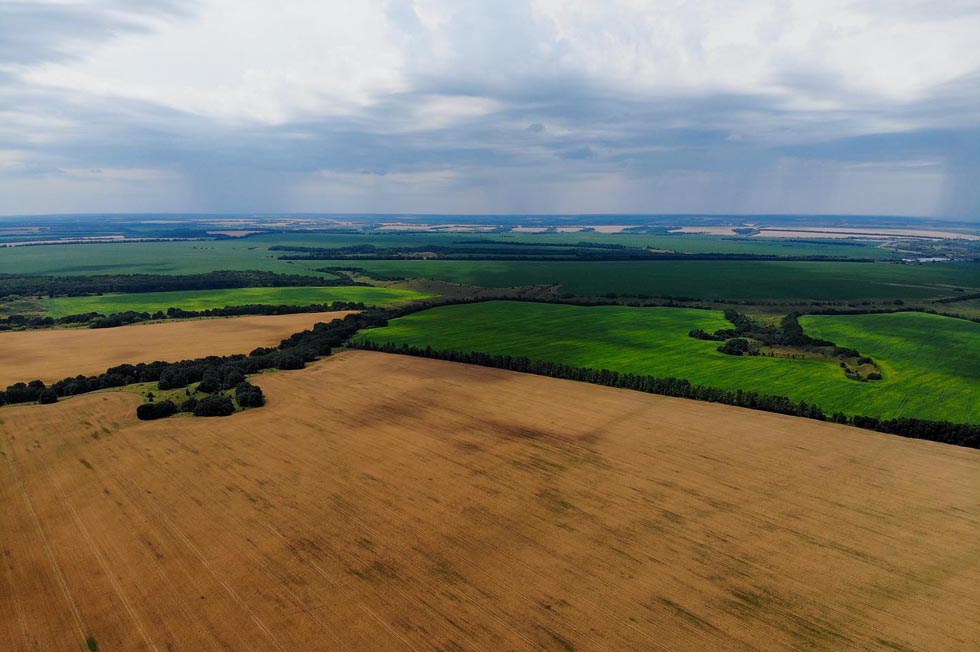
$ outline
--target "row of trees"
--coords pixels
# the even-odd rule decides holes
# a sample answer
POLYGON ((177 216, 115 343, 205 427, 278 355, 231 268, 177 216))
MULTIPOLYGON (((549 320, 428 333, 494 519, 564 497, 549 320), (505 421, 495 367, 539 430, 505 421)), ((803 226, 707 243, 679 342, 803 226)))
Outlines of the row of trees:
POLYGON ((145 321, 171 319, 182 319, 252 315, 278 315, 346 310, 363 310, 367 306, 362 302, 351 302, 335 301, 330 303, 323 303, 304 305, 284 305, 252 304, 206 309, 197 311, 171 307, 164 311, 146 312, 128 311, 107 315, 95 312, 64 316, 59 318, 15 315, 5 318, 0 318, 0 330, 21 330, 50 327, 58 325, 86 325, 90 328, 111 328, 145 321))
POLYGON ((331 353, 332 348, 341 346, 360 329, 386 325, 389 314, 379 309, 369 309, 362 312, 348 315, 343 319, 314 325, 312 329, 301 331, 281 341, 277 347, 259 347, 247 355, 212 356, 176 362, 158 362, 117 365, 98 375, 69 377, 47 386, 40 380, 13 384, 0 394, 0 404, 34 402, 39 401, 46 389, 51 391, 44 395, 53 399, 137 383, 156 382, 161 390, 180 388, 204 380, 206 375, 211 379, 220 379, 221 386, 236 387, 228 384, 234 379, 268 369, 302 369, 306 363, 331 353))
POLYGON ((773 396, 745 390, 728 390, 693 384, 684 379, 656 377, 577 367, 552 362, 532 360, 525 357, 493 355, 476 352, 467 353, 435 350, 430 347, 423 349, 402 344, 383 343, 360 340, 349 344, 356 348, 445 360, 579 381, 655 394, 712 402, 825 421, 829 421, 911 438, 924 439, 980 449, 980 426, 974 425, 906 418, 887 420, 864 416, 849 416, 842 413, 828 415, 818 406, 802 401, 794 401, 784 396, 773 396))
POLYGON ((552 260, 613 261, 681 260, 688 261, 720 260, 729 261, 824 261, 875 262, 874 259, 819 255, 799 256, 783 256, 772 254, 681 253, 655 252, 647 249, 617 245, 600 246, 590 243, 543 243, 476 241, 468 241, 445 245, 379 247, 369 244, 330 248, 286 245, 269 247, 270 251, 287 252, 280 256, 279 260, 400 260, 413 257, 432 256, 449 260, 546 261, 552 260))
MULTIPOLYGON (((169 417, 179 412, 190 413, 197 417, 216 417, 229 416, 236 411, 235 405, 227 395, 221 394, 215 394, 199 398, 192 396, 179 405, 169 400, 144 403, 137 407, 136 415, 139 420, 154 420, 169 417)), ((239 402, 242 408, 259 407, 265 404, 261 389, 246 382, 242 385, 247 385, 252 388, 249 393, 255 402, 247 405, 239 402)))
POLYGON ((39 276, 20 274, 0 274, 0 296, 16 295, 25 296, 77 296, 110 293, 134 293, 244 288, 249 287, 290 287, 355 285, 351 279, 344 277, 332 279, 293 274, 283 274, 265 271, 249 270, 232 270, 184 275, 126 274, 79 276, 39 276))

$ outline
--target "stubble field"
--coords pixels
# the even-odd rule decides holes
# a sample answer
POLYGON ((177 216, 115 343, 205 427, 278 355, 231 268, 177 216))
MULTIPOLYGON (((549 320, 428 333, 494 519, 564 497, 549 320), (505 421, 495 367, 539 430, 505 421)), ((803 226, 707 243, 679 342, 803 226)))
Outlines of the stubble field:
POLYGON ((51 382, 79 374, 99 374, 114 365, 162 360, 175 361, 205 356, 247 353, 256 347, 277 345, 283 339, 296 332, 310 328, 317 323, 342 318, 350 311, 264 316, 251 316, 141 324, 105 329, 61 329, 8 332, 0 334, 0 388, 13 383, 38 379, 51 382))
POLYGON ((132 416, 137 397, 120 394, 83 395, 54 405, 0 408, 0 641, 13 650, 78 651, 90 640, 102 650, 894 650, 975 650, 980 642, 980 504, 980 452, 799 419, 432 360, 352 351, 298 371, 259 376, 269 406, 222 420, 182 419, 140 423, 132 416))

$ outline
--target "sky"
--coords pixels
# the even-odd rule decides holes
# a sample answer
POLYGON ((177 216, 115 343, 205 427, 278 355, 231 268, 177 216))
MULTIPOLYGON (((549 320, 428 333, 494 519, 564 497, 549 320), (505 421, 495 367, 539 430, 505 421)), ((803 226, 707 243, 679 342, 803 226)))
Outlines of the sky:
POLYGON ((107 212, 666 213, 768 213, 912 215, 980 220, 980 0, 139 0, 0 1, 0 214, 107 212))

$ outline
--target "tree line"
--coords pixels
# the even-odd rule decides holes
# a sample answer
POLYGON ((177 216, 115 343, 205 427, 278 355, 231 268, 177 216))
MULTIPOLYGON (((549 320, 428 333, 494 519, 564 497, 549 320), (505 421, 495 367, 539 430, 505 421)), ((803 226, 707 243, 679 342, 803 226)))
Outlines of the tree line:
MULTIPOLYGON (((363 312, 347 315, 344 319, 315 324, 313 328, 296 333, 281 341, 277 347, 259 347, 246 355, 210 356, 176 362, 157 362, 117 365, 98 375, 69 377, 47 386, 40 380, 16 383, 7 387, 0 395, 0 405, 33 402, 54 403, 60 398, 138 383, 156 382, 161 390, 178 389, 194 383, 205 383, 201 391, 237 388, 247 375, 270 369, 290 370, 304 368, 307 363, 330 354, 333 348, 341 346, 360 329, 385 325, 389 315, 382 309, 368 309, 363 312)), ((255 396, 245 396, 244 401, 256 401, 255 396)), ((248 395, 247 387, 242 389, 248 395)))
POLYGON ((233 270, 184 275, 140 274, 125 274, 78 276, 38 276, 22 274, 0 274, 0 296, 79 296, 112 293, 134 293, 244 288, 249 287, 284 287, 361 285, 344 276, 332 279, 294 274, 283 274, 265 271, 249 270, 241 271, 233 270))
POLYGON ((401 260, 432 256, 447 260, 542 261, 645 261, 662 260, 705 261, 758 261, 877 262, 871 258, 820 255, 784 256, 773 254, 727 253, 688 253, 658 252, 620 245, 599 246, 589 243, 529 243, 488 241, 477 243, 470 241, 464 244, 381 247, 369 244, 329 248, 287 245, 269 247, 269 251, 286 252, 278 260, 401 260))
POLYGON ((784 396, 777 396, 742 390, 728 390, 692 384, 689 380, 623 373, 609 370, 585 368, 521 357, 470 352, 439 351, 428 347, 424 349, 403 344, 381 343, 357 339, 347 345, 354 348, 437 359, 540 375, 662 395, 723 404, 843 424, 890 434, 980 449, 980 425, 966 424, 909 418, 887 419, 865 416, 850 416, 840 412, 829 415, 818 406, 802 401, 794 401, 784 396))
POLYGON ((51 327, 58 325, 85 325, 94 329, 116 327, 146 321, 253 315, 278 315, 366 309, 364 302, 350 302, 336 301, 329 303, 310 304, 305 306, 291 305, 250 304, 207 309, 197 311, 171 307, 164 311, 147 312, 128 311, 106 315, 98 312, 92 312, 60 317, 12 315, 6 318, 0 318, 0 331, 37 329, 51 327))

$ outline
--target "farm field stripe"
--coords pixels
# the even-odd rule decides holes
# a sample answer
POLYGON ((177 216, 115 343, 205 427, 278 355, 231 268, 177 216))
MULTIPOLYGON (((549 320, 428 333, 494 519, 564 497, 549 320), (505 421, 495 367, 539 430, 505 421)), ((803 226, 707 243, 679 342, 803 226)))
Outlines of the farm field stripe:
POLYGON ((709 332, 732 327, 719 311, 659 307, 583 306, 509 301, 490 301, 438 307, 390 320, 386 327, 362 331, 354 341, 377 346, 408 347, 422 351, 429 347, 438 352, 519 357, 583 368, 662 378, 678 378, 705 387, 786 397, 820 407, 829 416, 836 412, 890 419, 903 417, 980 424, 980 324, 934 315, 910 312, 867 315, 805 316, 799 321, 807 333, 872 356, 885 372, 881 381, 862 382, 848 379, 835 361, 726 355, 717 351, 718 343, 694 339, 687 334, 694 328, 709 332), (937 391, 945 395, 941 405, 934 400, 937 391))

